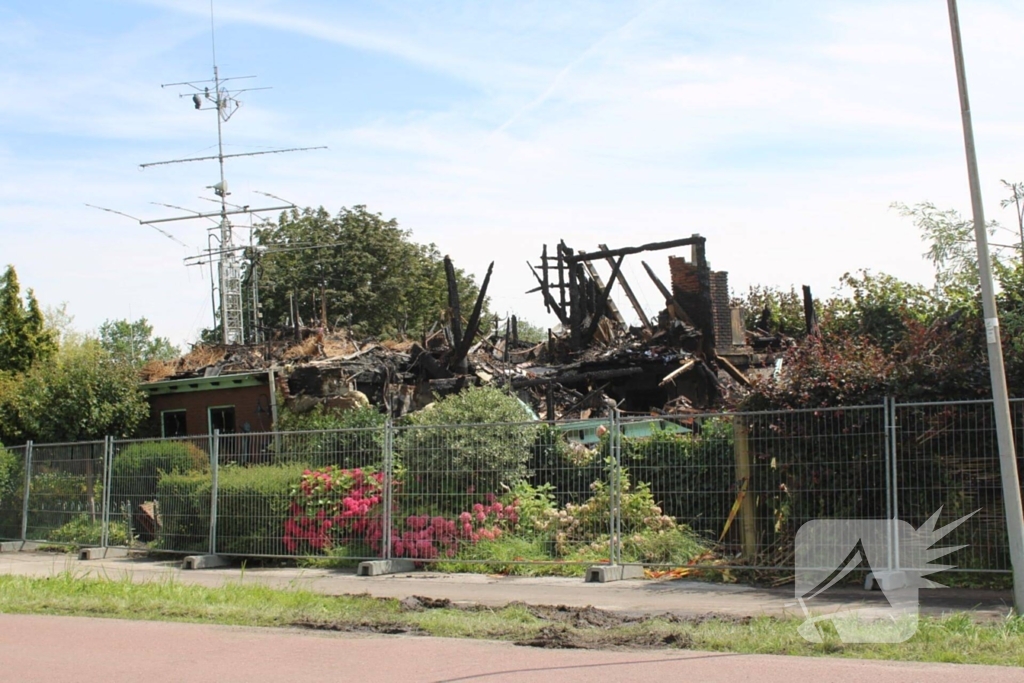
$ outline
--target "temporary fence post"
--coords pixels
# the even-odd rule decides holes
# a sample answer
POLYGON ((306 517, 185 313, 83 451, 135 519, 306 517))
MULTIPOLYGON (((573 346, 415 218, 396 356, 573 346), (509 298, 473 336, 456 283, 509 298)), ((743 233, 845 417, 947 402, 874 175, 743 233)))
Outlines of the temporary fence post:
POLYGON ((618 408, 614 408, 611 412, 609 442, 612 462, 609 503, 610 507, 609 515, 610 519, 610 541, 609 552, 611 565, 618 565, 621 560, 621 520, 620 522, 622 485, 621 468, 620 417, 618 408))
POLYGON ((889 427, 891 482, 892 514, 891 514, 893 559, 894 571, 900 571, 899 534, 899 526, 898 522, 899 510, 897 463, 898 456, 897 452, 896 423, 896 403, 894 398, 888 402, 887 410, 888 410, 887 420, 889 427))
POLYGON ((752 491, 752 466, 749 447, 749 435, 747 427, 742 414, 733 416, 734 440, 734 460, 736 481, 739 482, 741 499, 739 513, 742 556, 746 561, 753 561, 757 554, 756 514, 752 491))
POLYGON ((383 501, 381 551, 382 558, 390 561, 392 554, 392 520, 393 512, 392 508, 393 466, 393 423, 389 416, 384 425, 383 454, 383 501))
POLYGON ((211 462, 211 490, 210 513, 209 550, 210 555, 216 555, 217 502, 218 494, 218 473, 219 465, 220 433, 219 429, 215 429, 213 434, 211 452, 210 456, 211 462))
POLYGON ((21 541, 26 542, 27 536, 31 473, 33 443, 30 439, 26 444, 25 452, 24 469, 25 474, 21 526, 21 541))
POLYGON ((110 498, 111 474, 113 451, 113 437, 107 436, 104 440, 103 479, 102 516, 101 547, 107 548, 109 544, 110 498))
POLYGON ((894 568, 893 559, 894 548, 893 539, 893 528, 895 524, 895 519, 893 513, 893 504, 895 492, 892 482, 892 443, 890 439, 891 423, 890 419, 891 415, 889 408, 890 403, 893 399, 887 396, 883 398, 883 425, 884 459, 885 497, 886 510, 885 515, 886 521, 886 535, 887 549, 886 568, 890 571, 894 568))

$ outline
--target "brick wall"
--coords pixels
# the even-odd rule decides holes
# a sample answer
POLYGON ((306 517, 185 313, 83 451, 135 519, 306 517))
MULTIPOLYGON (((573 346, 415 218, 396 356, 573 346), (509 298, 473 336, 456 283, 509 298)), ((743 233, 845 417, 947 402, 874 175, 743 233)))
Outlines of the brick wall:
POLYGON ((732 344, 732 325, 730 305, 730 296, 728 284, 728 273, 724 271, 710 272, 710 278, 713 322, 715 331, 716 349, 720 351, 730 350, 732 344))
POLYGON ((155 436, 160 436, 161 411, 185 409, 186 413, 186 428, 189 436, 209 435, 208 408, 222 406, 235 406, 236 432, 243 432, 246 422, 253 433, 272 430, 268 385, 235 388, 214 389, 176 394, 163 394, 150 397, 151 415, 151 425, 155 436))
MULTIPOLYGON (((702 317, 701 311, 703 306, 699 268, 695 264, 687 262, 684 258, 669 256, 669 263, 673 293, 691 318, 698 324, 702 317)), ((732 336, 729 289, 728 284, 728 273, 709 271, 709 277, 711 308, 711 330, 714 335, 716 349, 721 350, 729 349, 732 344, 732 336)))

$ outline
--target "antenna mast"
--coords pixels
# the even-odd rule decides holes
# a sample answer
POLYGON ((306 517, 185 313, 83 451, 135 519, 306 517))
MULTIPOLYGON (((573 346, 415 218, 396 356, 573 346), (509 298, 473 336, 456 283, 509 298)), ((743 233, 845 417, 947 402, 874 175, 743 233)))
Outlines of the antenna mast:
MULTIPOLYGON (((230 89, 225 85, 230 81, 250 79, 256 76, 221 78, 216 59, 212 0, 211 3, 211 43, 213 59, 213 80, 162 84, 161 88, 178 86, 189 89, 178 97, 190 97, 195 110, 215 110, 217 126, 217 155, 153 162, 139 165, 144 169, 152 166, 202 161, 217 160, 219 169, 219 182, 208 187, 219 198, 220 210, 216 213, 190 212, 190 215, 139 222, 144 225, 200 218, 219 219, 219 244, 215 251, 209 244, 205 254, 212 259, 215 253, 218 257, 218 272, 221 334, 224 345, 244 344, 245 340, 242 285, 247 264, 240 254, 244 248, 236 246, 230 216, 292 209, 297 207, 289 202, 283 205, 251 209, 249 205, 238 207, 226 201, 229 193, 225 172, 225 159, 305 150, 326 149, 322 146, 281 149, 224 155, 223 126, 241 106, 238 95, 244 92, 269 88, 250 88, 230 89)), ((258 342, 259 324, 254 321, 251 339, 258 342)), ((253 320, 258 321, 258 311, 253 310, 253 320)))

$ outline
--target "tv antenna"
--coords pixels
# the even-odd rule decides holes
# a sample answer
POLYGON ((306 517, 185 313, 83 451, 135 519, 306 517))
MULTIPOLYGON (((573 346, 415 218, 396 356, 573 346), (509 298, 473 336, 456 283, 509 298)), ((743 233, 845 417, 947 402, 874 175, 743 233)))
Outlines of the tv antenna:
MULTIPOLYGON (((203 212, 162 204, 185 211, 187 215, 144 220, 110 209, 97 208, 133 218, 141 224, 152 227, 171 239, 179 241, 156 224, 199 219, 210 219, 219 225, 219 240, 216 246, 209 244, 204 253, 208 260, 196 262, 196 257, 185 258, 185 265, 201 265, 217 257, 221 334, 223 345, 245 344, 242 285, 246 268, 251 267, 242 256, 244 246, 236 246, 230 216, 256 214, 297 208, 294 203, 266 193, 260 193, 283 202, 279 205, 254 208, 248 204, 240 206, 226 200, 230 194, 225 172, 226 159, 322 149, 326 146, 287 148, 228 154, 224 153, 223 127, 242 106, 241 93, 271 89, 267 87, 241 87, 256 76, 221 77, 216 59, 213 19, 213 4, 211 0, 211 32, 213 79, 162 84, 160 88, 180 88, 179 98, 188 98, 196 110, 214 112, 217 126, 217 154, 205 156, 151 162, 140 164, 141 169, 158 166, 195 162, 218 161, 219 181, 205 188, 211 189, 218 199, 211 199, 220 204, 219 211, 203 212)), ((213 277, 211 272, 211 297, 215 302, 213 277)), ((253 340, 259 336, 258 325, 253 326, 253 340)), ((218 318, 215 303, 214 320, 218 318)), ((254 310, 254 320, 258 319, 254 310)))

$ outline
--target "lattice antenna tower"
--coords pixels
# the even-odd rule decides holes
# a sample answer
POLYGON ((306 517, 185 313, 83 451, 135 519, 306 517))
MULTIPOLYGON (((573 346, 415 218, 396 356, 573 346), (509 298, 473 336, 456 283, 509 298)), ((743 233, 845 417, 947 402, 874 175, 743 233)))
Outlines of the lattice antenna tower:
MULTIPOLYGON (((214 112, 217 126, 217 155, 177 159, 139 164, 143 169, 155 166, 217 160, 219 169, 219 181, 205 188, 213 190, 221 209, 216 212, 197 212, 186 209, 188 215, 150 220, 139 220, 140 224, 154 226, 160 223, 199 219, 213 219, 219 224, 219 245, 215 250, 210 244, 203 254, 208 259, 217 258, 222 340, 225 345, 244 344, 245 340, 242 285, 246 263, 241 254, 247 247, 236 244, 229 216, 286 210, 296 208, 290 201, 282 205, 254 208, 247 205, 241 206, 228 202, 229 191, 225 170, 225 159, 320 149, 326 148, 322 146, 278 149, 230 154, 224 154, 223 127, 242 106, 238 96, 245 92, 270 89, 266 87, 232 87, 236 81, 252 80, 256 76, 221 77, 216 60, 215 39, 211 1, 211 40, 213 59, 213 79, 162 84, 162 88, 180 88, 179 98, 189 98, 196 110, 214 112)), ((185 259, 185 265, 201 265, 206 262, 202 255, 185 259)), ((258 324, 253 324, 253 337, 258 336, 258 324)))

